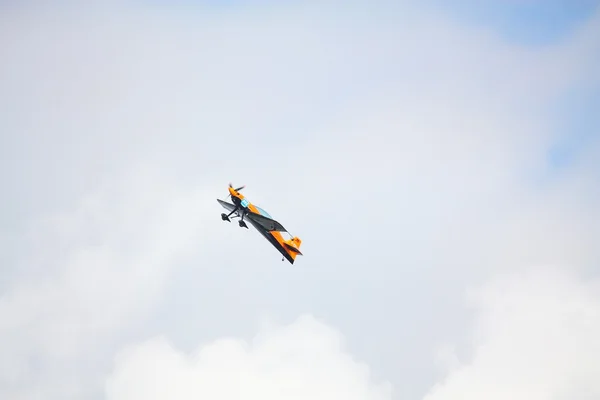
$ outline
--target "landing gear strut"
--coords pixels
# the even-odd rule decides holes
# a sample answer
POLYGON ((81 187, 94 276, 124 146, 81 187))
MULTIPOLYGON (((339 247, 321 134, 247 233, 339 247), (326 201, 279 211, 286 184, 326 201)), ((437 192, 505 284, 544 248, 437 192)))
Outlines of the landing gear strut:
POLYGON ((247 225, 246 224, 243 219, 244 219, 244 213, 242 213, 241 218, 239 222, 239 226, 248 229, 247 225))
MULTIPOLYGON (((236 208, 233 210, 228 214, 222 213, 221 216, 222 220, 225 221, 231 222, 230 217, 233 214, 237 211, 238 211, 238 208, 236 208)), ((240 212, 241 216, 241 218, 239 222, 239 226, 244 228, 249 229, 243 219, 244 219, 245 212, 240 212)), ((238 216, 235 216, 231 218, 234 218, 238 216)))
POLYGON ((229 217, 234 213, 238 210, 237 209, 233 209, 229 214, 222 213, 221 216, 223 221, 226 221, 231 222, 230 218, 229 217))

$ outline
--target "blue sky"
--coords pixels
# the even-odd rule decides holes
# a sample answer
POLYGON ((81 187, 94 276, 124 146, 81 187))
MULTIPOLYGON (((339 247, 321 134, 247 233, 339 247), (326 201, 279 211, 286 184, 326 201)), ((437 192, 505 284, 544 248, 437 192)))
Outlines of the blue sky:
POLYGON ((0 16, 0 104, 11 105, 0 122, 3 195, 0 205, 0 262, 3 266, 0 293, 0 398, 91 399, 121 400, 178 398, 178 390, 192 398, 214 398, 228 390, 238 391, 232 371, 245 371, 257 399, 276 400, 277 387, 300 381, 310 399, 397 400, 475 400, 484 391, 516 400, 538 398, 532 388, 566 398, 582 398, 580 390, 599 390, 599 321, 588 318, 587 309, 600 316, 600 289, 572 274, 599 271, 600 201, 590 201, 597 173, 589 148, 598 133, 599 31, 581 30, 594 2, 543 2, 442 1, 254 1, 130 0, 136 7, 106 4, 111 19, 93 10, 77 15, 37 9, 33 3, 0 16), (303 259, 290 268, 258 233, 222 222, 217 198, 225 198, 227 183, 246 184, 245 194, 302 239, 303 259), (287 328, 261 334, 264 346, 218 339, 254 337, 263 318, 287 328), (394 396, 372 390, 380 379, 391 382, 394 396), (569 307, 575 303, 587 311, 576 316, 569 307), (198 348, 208 350, 206 359, 191 352, 198 348), (255 360, 275 360, 275 365, 256 365, 255 360), (369 365, 369 377, 353 360, 369 365), (280 359, 277 354, 302 355, 280 359), (470 296, 479 287, 481 298, 470 296))
MULTIPOLYGON (((600 0, 512 0, 492 1, 460 0, 451 2, 439 0, 431 0, 429 4, 438 10, 442 10, 463 23, 491 30, 509 43, 530 47, 543 47, 557 43, 572 34, 574 30, 592 16, 600 5, 600 0)), ((600 96, 596 87, 588 87, 566 93, 564 98, 557 99, 555 106, 561 112, 566 122, 556 126, 557 142, 548 149, 546 161, 550 172, 570 166, 578 153, 584 146, 600 136, 600 119, 597 110, 600 106, 600 96)), ((183 6, 199 6, 226 10, 248 8, 278 3, 267 0, 207 0, 197 1, 181 0, 177 2, 168 2, 168 8, 176 4, 183 6)), ((162 0, 149 0, 153 4, 164 4, 162 0)), ((301 4, 303 1, 288 1, 287 3, 301 4)))
POLYGON ((568 116, 563 124, 556 127, 559 134, 559 138, 555 144, 550 149, 548 153, 548 162, 551 170, 557 170, 570 166, 574 161, 579 153, 588 145, 600 139, 600 118, 598 110, 600 109, 600 92, 595 88, 585 88, 580 90, 574 90, 559 101, 556 107, 563 110, 568 116))
MULTIPOLYGON (((574 27, 589 18, 600 5, 600 0, 506 0, 492 1, 460 0, 451 2, 440 0, 430 0, 429 3, 437 9, 441 9, 467 24, 473 24, 493 29, 511 42, 530 45, 544 45, 559 40, 570 33, 574 27)), ((251 8, 255 6, 297 4, 302 4, 302 1, 296 1, 277 2, 270 0, 203 0, 199 1, 187 0, 168 1, 160 0, 147 0, 147 4, 158 4, 167 6, 206 7, 217 9, 251 8)), ((394 5, 394 1, 386 2, 387 6, 394 5)))
POLYGON ((483 1, 465 0, 450 2, 435 0, 436 5, 443 8, 466 23, 488 27, 493 29, 511 42, 529 45, 545 45, 560 40, 571 32, 574 27, 590 17, 600 4, 598 0, 517 0, 483 1))
MULTIPOLYGON (((599 0, 563 0, 529 1, 525 0, 485 1, 466 0, 455 2, 439 2, 439 6, 443 7, 453 15, 468 23, 492 29, 509 42, 525 46, 542 47, 559 42, 570 35, 576 27, 591 17, 600 5, 599 0)), ((564 123, 556 127, 557 141, 548 151, 547 161, 551 172, 570 166, 578 154, 586 145, 600 137, 600 117, 598 111, 600 107, 600 95, 597 87, 585 87, 571 91, 556 102, 556 107, 565 117, 564 123)))
MULTIPOLYGON (((525 0, 483 1, 465 0, 453 2, 435 1, 436 6, 441 7, 456 18, 468 24, 473 24, 485 29, 490 29, 511 44, 540 48, 560 42, 571 35, 575 29, 590 18, 600 5, 599 0, 549 0, 543 1, 535 0, 529 1, 525 0)), ((578 155, 586 146, 600 137, 600 117, 598 111, 600 107, 600 95, 597 87, 580 87, 572 90, 556 101, 554 107, 561 116, 562 123, 555 125, 557 141, 548 149, 546 161, 551 175, 572 165, 578 155)))

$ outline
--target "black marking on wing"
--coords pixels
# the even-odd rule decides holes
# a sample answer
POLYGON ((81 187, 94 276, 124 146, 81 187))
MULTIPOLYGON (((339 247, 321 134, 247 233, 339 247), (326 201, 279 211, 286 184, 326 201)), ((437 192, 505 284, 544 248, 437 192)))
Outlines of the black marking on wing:
POLYGON ((253 213, 248 213, 246 217, 254 221, 268 231, 272 231, 287 232, 287 230, 278 222, 272 219, 266 217, 262 215, 253 213))

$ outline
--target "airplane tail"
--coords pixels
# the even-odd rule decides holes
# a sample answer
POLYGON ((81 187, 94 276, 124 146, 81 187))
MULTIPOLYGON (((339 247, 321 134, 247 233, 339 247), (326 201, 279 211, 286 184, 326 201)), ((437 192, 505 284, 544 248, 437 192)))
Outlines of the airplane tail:
POLYGON ((284 242, 284 247, 289 251, 291 256, 294 258, 298 255, 303 255, 300 250, 300 246, 302 242, 300 238, 296 237, 293 237, 293 238, 284 242))

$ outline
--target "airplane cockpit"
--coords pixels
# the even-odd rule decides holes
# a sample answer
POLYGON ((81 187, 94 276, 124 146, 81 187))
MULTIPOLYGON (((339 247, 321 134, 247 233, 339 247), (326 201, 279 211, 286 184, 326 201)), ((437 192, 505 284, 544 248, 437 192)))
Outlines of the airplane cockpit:
POLYGON ((273 219, 274 219, 270 214, 263 209, 257 206, 255 206, 258 210, 260 214, 268 218, 273 219))

